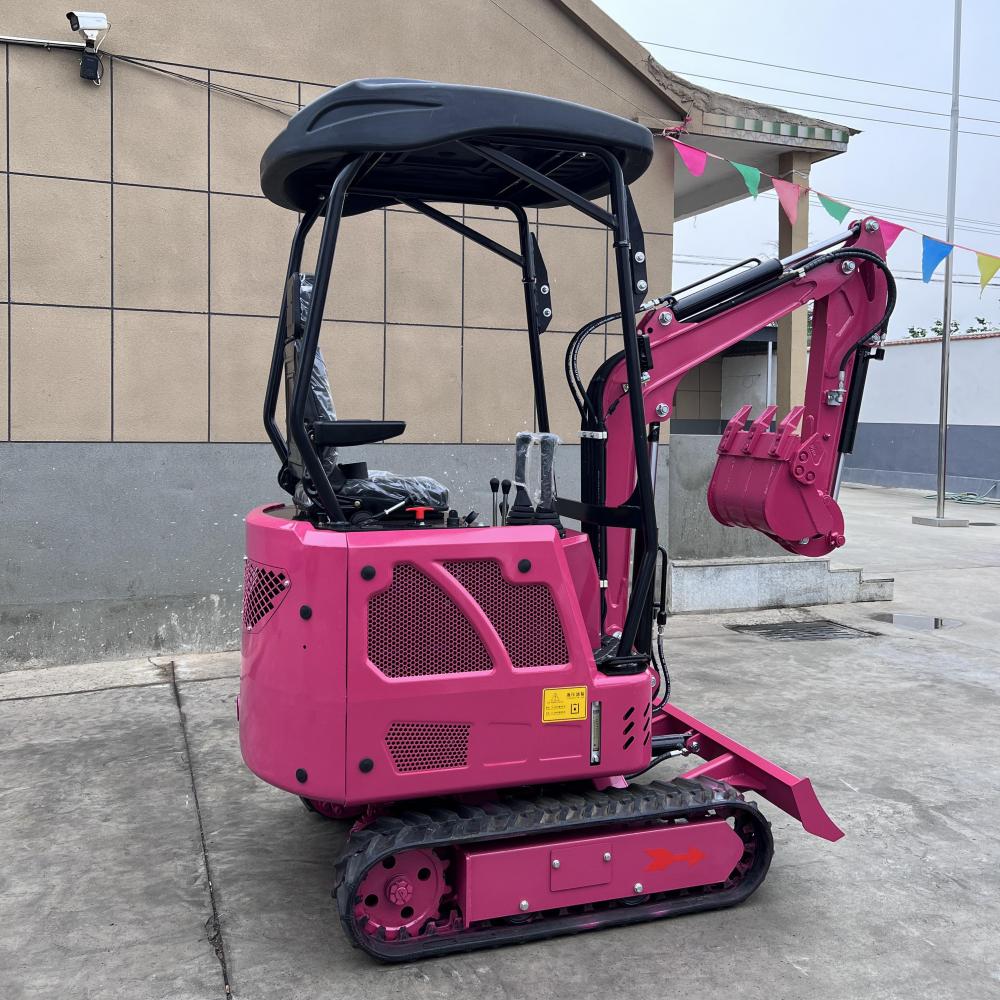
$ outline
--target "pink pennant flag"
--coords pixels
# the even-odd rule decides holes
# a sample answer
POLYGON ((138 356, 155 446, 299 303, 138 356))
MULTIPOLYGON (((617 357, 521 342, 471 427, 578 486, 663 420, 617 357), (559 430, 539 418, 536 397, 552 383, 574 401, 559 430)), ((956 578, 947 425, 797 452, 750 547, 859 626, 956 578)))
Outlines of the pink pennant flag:
POLYGON ((802 188, 798 184, 773 177, 772 183, 782 208, 793 226, 797 219, 798 203, 802 188))
POLYGON ((905 227, 901 226, 889 221, 879 218, 878 221, 886 252, 890 249, 905 227))
POLYGON ((676 150, 690 173, 694 176, 701 176, 705 169, 708 157, 708 152, 688 145, 676 139, 672 139, 676 150))

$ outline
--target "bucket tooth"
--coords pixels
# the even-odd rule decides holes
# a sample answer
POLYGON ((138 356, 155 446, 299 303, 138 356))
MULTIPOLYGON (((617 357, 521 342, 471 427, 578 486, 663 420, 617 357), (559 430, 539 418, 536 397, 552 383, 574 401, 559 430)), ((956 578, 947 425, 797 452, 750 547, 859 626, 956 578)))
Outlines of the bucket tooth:
POLYGON ((752 411, 752 405, 744 405, 733 417, 728 423, 722 436, 717 450, 718 454, 723 454, 727 453, 735 442, 738 434, 745 427, 746 421, 752 411))
POLYGON ((776 405, 769 405, 762 412, 752 423, 748 431, 746 439, 742 449, 744 454, 749 454, 760 439, 762 435, 768 431, 772 420, 777 411, 776 405))
POLYGON ((791 409, 778 425, 774 440, 769 453, 773 455, 784 457, 784 451, 793 436, 800 422, 805 411, 804 406, 799 405, 791 409))

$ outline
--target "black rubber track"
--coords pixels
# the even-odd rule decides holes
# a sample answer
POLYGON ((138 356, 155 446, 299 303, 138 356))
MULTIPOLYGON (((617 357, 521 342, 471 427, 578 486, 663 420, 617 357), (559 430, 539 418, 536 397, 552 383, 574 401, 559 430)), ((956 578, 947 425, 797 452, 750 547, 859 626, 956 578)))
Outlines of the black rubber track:
POLYGON ((403 961, 545 938, 735 905, 749 897, 765 878, 774 851, 769 822, 730 785, 709 779, 677 779, 602 791, 561 789, 535 796, 511 797, 480 805, 434 804, 381 816, 349 837, 337 866, 337 880, 334 895, 345 930, 353 944, 383 961, 403 961), (390 940, 379 933, 368 933, 354 914, 358 888, 369 869, 391 854, 419 848, 450 848, 457 845, 561 833, 578 833, 606 826, 615 828, 681 818, 692 822, 716 815, 736 816, 736 830, 745 842, 747 866, 726 883, 658 894, 641 903, 632 899, 518 916, 515 920, 490 921, 467 928, 390 940))

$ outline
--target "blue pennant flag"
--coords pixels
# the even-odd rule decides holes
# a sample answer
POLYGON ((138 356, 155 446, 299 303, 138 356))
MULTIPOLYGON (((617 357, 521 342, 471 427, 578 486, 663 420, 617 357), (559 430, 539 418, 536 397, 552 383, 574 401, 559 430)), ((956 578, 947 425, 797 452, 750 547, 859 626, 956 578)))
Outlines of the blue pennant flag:
POLYGON ((922 239, 922 274, 924 283, 929 283, 937 266, 953 251, 953 245, 936 240, 924 235, 922 239))

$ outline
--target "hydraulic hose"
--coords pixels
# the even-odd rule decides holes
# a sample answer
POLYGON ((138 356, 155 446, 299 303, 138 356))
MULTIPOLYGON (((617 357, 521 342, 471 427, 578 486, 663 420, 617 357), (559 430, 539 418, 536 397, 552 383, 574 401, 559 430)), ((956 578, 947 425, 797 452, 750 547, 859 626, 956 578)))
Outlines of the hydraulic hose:
MULTIPOLYGON (((599 415, 590 400, 580 376, 578 364, 579 353, 586 338, 597 329, 620 318, 621 311, 599 317, 589 322, 574 334, 566 350, 564 362, 566 379, 575 403, 582 417, 590 416, 593 422, 593 429, 598 429, 601 422, 599 415)), ((636 311, 636 316, 667 300, 671 296, 665 295, 645 301, 636 311)))
POLYGON ((575 333, 567 347, 564 362, 567 383, 582 418, 590 417, 595 430, 599 424, 599 417, 588 396, 579 373, 578 362, 579 353, 586 338, 598 328, 619 318, 621 314, 619 312, 600 317, 590 321, 575 333))

